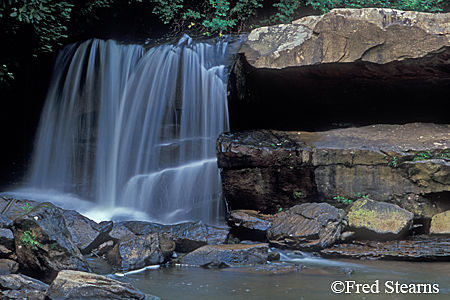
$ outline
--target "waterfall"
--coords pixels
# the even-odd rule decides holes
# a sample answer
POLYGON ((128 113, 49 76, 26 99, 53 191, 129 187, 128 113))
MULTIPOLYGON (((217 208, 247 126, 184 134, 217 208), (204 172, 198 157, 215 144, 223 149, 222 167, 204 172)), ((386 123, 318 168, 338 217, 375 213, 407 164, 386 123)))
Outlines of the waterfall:
POLYGON ((63 195, 73 195, 97 203, 106 219, 120 219, 124 212, 131 209, 145 214, 148 220, 163 223, 173 223, 190 220, 201 220, 214 224, 223 213, 221 185, 216 159, 215 142, 220 133, 229 129, 226 86, 233 42, 225 39, 215 43, 194 41, 186 35, 176 43, 170 43, 152 48, 147 51, 140 45, 121 45, 113 41, 91 40, 83 43, 66 46, 58 55, 53 76, 39 126, 35 152, 32 159, 31 170, 24 190, 38 194, 55 193, 63 195), (120 212, 114 216, 111 212, 120 212))

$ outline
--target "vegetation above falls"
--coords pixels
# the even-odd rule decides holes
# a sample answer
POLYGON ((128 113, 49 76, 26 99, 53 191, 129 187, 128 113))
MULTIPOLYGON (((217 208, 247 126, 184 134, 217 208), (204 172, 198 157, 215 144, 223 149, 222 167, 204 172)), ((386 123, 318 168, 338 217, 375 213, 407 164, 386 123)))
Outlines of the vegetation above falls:
POLYGON ((95 26, 95 22, 110 15, 116 17, 123 15, 134 21, 133 27, 139 27, 145 18, 152 16, 158 19, 169 28, 169 32, 176 33, 187 31, 199 34, 210 35, 247 31, 262 25, 281 23, 288 23, 293 19, 300 8, 309 7, 319 12, 324 13, 334 8, 345 7, 355 8, 370 7, 386 7, 404 10, 411 10, 433 12, 439 12, 443 11, 445 4, 443 0, 262 0, 203 0, 199 1, 189 0, 89 0, 85 1, 65 0, 0 0, 0 24, 2 31, 0 35, 2 42, 0 48, 0 90, 8 88, 14 78, 14 74, 23 62, 23 56, 37 56, 46 52, 50 52, 67 41, 67 36, 76 35, 83 31, 88 32, 95 26))

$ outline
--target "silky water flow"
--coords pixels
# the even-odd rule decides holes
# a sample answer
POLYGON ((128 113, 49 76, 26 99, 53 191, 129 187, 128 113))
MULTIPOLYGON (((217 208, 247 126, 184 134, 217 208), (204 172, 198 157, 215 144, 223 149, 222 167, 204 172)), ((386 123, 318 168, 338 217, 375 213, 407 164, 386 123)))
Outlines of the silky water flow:
POLYGON ((184 221, 201 220, 210 224, 217 223, 224 213, 220 177, 216 159, 215 145, 218 134, 228 130, 227 91, 228 70, 239 41, 223 39, 217 42, 196 42, 186 35, 176 42, 155 47, 146 51, 141 45, 121 45, 113 41, 92 40, 66 46, 58 56, 38 131, 36 148, 33 156, 31 170, 25 186, 15 193, 26 197, 45 200, 62 200, 61 206, 79 210, 96 220, 113 219, 142 219, 163 223, 176 223, 184 221), (81 204, 69 205, 74 201, 81 204))

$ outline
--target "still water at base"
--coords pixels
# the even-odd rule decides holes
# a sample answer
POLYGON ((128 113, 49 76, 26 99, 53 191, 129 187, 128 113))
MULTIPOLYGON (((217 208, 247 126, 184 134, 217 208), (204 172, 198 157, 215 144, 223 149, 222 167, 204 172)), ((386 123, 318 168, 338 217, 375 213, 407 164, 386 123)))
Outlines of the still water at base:
MULTIPOLYGON (((129 273, 122 277, 114 275, 108 275, 115 279, 129 283, 146 293, 158 296, 162 299, 215 299, 219 300, 230 299, 335 299, 450 299, 450 262, 409 262, 387 261, 353 260, 331 260, 319 258, 308 254, 295 254, 291 252, 284 252, 280 264, 299 264, 307 267, 300 271, 296 271, 286 274, 263 274, 250 272, 248 267, 240 267, 216 269, 208 269, 196 267, 162 267, 154 269, 147 269, 141 272, 129 273), (322 269, 328 266, 351 268, 355 271, 351 275, 334 274, 322 269), (333 293, 331 286, 336 281, 342 282, 349 285, 348 293, 333 293), (438 286, 438 292, 430 288, 429 293, 424 293, 425 284, 438 286)), ((96 259, 89 262, 96 272, 107 274, 110 270, 103 268, 103 263, 96 259)))

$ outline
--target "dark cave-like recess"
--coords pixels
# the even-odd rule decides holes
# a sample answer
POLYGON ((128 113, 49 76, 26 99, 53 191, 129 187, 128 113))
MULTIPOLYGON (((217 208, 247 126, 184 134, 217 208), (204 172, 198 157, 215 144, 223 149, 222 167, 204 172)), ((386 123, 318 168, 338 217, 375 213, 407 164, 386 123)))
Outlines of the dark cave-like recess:
POLYGON ((375 124, 402 124, 416 122, 426 122, 444 124, 450 124, 450 68, 446 61, 450 59, 450 51, 446 49, 440 53, 419 59, 394 62, 382 65, 359 61, 352 63, 335 63, 287 68, 279 70, 254 68, 247 63, 242 54, 234 68, 229 81, 229 106, 231 131, 240 131, 252 129, 271 129, 293 131, 320 131, 337 128, 375 124))

